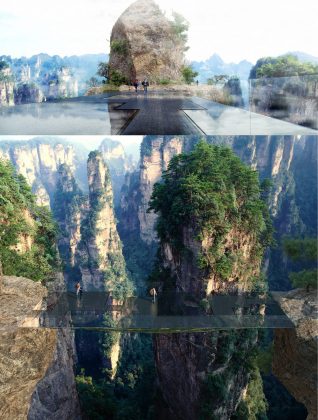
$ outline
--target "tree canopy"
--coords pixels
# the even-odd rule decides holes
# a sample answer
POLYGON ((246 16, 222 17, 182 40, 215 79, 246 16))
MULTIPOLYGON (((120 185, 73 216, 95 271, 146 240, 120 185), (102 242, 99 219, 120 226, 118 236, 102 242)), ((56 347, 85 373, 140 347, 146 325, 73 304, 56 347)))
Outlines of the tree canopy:
POLYGON ((300 269, 289 274, 293 287, 306 288, 308 291, 310 287, 317 288, 318 283, 317 260, 317 242, 316 238, 286 238, 283 243, 285 254, 294 262, 298 262, 300 265, 300 269))
POLYGON ((227 147, 208 145, 205 141, 200 141, 192 153, 177 155, 171 160, 167 171, 163 173, 162 182, 155 183, 150 203, 149 211, 153 210, 159 215, 157 227, 159 236, 163 241, 170 240, 180 245, 182 238, 182 227, 191 226, 200 231, 211 229, 223 236, 234 224, 247 231, 252 231, 257 235, 263 246, 267 246, 271 240, 270 222, 265 215, 267 211, 265 204, 261 197, 261 189, 257 173, 247 166, 227 147))
POLYGON ((3 270, 6 275, 11 275, 24 276, 36 280, 41 280, 46 278, 50 274, 57 263, 56 240, 56 236, 57 228, 48 209, 44 207, 40 207, 36 205, 34 196, 24 177, 16 173, 11 163, 4 161, 0 161, 0 259, 2 262, 3 270), (25 252, 18 251, 18 246, 21 241, 27 240, 27 238, 31 238, 31 244, 25 252))
POLYGON ((255 78, 266 77, 282 77, 301 76, 305 75, 318 74, 318 65, 313 63, 307 62, 302 62, 294 55, 289 54, 277 57, 265 57, 258 60, 255 66, 251 69, 250 76, 251 79, 255 78))

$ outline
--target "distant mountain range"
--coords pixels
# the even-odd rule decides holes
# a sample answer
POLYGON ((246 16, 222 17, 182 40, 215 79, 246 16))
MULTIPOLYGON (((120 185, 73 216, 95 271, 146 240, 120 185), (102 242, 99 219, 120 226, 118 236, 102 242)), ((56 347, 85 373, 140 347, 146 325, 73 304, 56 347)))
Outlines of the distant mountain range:
POLYGON ((193 69, 199 73, 198 79, 200 83, 206 83, 208 78, 210 78, 215 75, 225 74, 228 75, 234 75, 238 76, 241 80, 248 79, 249 73, 253 65, 254 64, 246 60, 243 60, 238 63, 225 63, 221 57, 217 54, 213 54, 210 58, 205 61, 195 61, 191 63, 193 69))
MULTIPOLYGON (((194 70, 199 73, 198 79, 200 83, 206 83, 208 78, 210 78, 215 75, 225 74, 232 76, 238 76, 242 80, 248 80, 250 71, 254 64, 246 60, 243 60, 238 63, 225 63, 221 57, 217 54, 213 54, 210 58, 204 61, 194 61, 191 63, 194 70)), ((300 61, 318 63, 318 58, 303 52, 296 51, 292 51, 285 54, 291 54, 297 56, 300 61)))
POLYGON ((28 58, 24 57, 16 58, 4 55, 0 56, 0 61, 6 61, 9 65, 13 75, 17 83, 35 83, 41 85, 44 80, 45 81, 56 78, 56 73, 60 71, 62 68, 67 69, 70 76, 77 82, 79 94, 83 94, 87 90, 86 81, 97 74, 96 73, 99 62, 103 62, 108 61, 108 54, 88 54, 77 56, 75 55, 62 57, 58 55, 51 56, 45 53, 41 53, 28 58))

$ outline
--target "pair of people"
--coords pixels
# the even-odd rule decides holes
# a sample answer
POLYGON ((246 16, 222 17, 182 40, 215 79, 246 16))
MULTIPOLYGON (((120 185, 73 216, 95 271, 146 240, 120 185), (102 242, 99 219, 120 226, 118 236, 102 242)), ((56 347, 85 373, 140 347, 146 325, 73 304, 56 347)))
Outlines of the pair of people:
MULTIPOLYGON (((149 82, 147 78, 146 78, 142 81, 141 85, 142 85, 144 89, 144 93, 146 93, 148 89, 149 83, 149 82)), ((140 85, 140 83, 138 79, 134 79, 136 80, 133 82, 134 88, 135 86, 135 90, 136 94, 138 92, 138 88, 140 85)))

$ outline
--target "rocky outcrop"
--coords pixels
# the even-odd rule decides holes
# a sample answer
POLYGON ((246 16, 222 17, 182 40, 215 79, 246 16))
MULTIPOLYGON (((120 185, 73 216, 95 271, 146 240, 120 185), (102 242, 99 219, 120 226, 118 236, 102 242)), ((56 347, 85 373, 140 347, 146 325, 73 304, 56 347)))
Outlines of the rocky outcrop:
POLYGON ((47 100, 65 98, 78 96, 78 83, 71 72, 70 68, 63 66, 58 67, 55 62, 52 69, 47 68, 41 69, 41 61, 38 55, 36 62, 28 63, 28 59, 24 57, 20 60, 16 61, 10 57, 2 56, 2 60, 0 59, 0 64, 4 62, 0 71, 0 106, 4 106, 31 103, 39 103, 47 100))
POLYGON ((182 152, 183 148, 183 141, 181 138, 157 137, 146 136, 141 144, 140 169, 138 172, 126 176, 126 183, 123 189, 121 199, 121 230, 124 232, 139 230, 140 238, 148 245, 157 241, 156 237, 155 228, 156 215, 147 212, 149 205, 149 201, 152 193, 153 185, 160 180, 163 170, 167 169, 169 163, 172 157, 182 152))
POLYGON ((126 154, 123 145, 118 141, 107 138, 103 140, 98 149, 102 155, 109 169, 111 177, 112 187, 114 195, 114 204, 116 208, 119 203, 120 199, 120 195, 121 189, 125 182, 125 178, 126 174, 131 172, 135 169, 135 165, 133 161, 131 155, 129 158, 126 154))
POLYGON ((17 105, 29 103, 39 103, 45 101, 46 98, 43 92, 40 87, 33 83, 19 83, 15 88, 14 93, 14 97, 15 105, 17 105))
MULTIPOLYGON (((6 67, 1 70, 0 68, 0 107, 3 106, 12 106, 15 104, 14 99, 14 91, 15 83, 13 79, 11 70, 7 67, 6 67)), ((0 63, 1 65, 1 60, 0 63)))
POLYGON ((27 142, 0 142, 0 158, 11 161, 18 173, 24 176, 31 187, 33 192, 37 197, 37 203, 40 205, 50 205, 55 193, 58 176, 58 169, 60 164, 67 164, 72 171, 76 173, 78 178, 82 179, 82 174, 85 163, 82 152, 74 145, 64 142, 59 139, 49 138, 36 138, 27 142))
POLYGON ((75 268, 75 258, 81 238, 81 225, 88 211, 88 202, 87 198, 79 188, 75 179, 73 173, 68 165, 63 164, 58 167, 58 177, 52 210, 53 210, 54 217, 58 224, 60 234, 58 240, 58 246, 61 257, 65 265, 65 270, 69 275, 72 268, 75 268))
POLYGON ((20 84, 35 84, 40 91, 48 98, 58 98, 62 96, 68 97, 82 95, 87 89, 87 82, 91 77, 96 76, 96 71, 99 63, 108 61, 108 54, 88 54, 80 56, 73 55, 68 57, 62 57, 57 55, 51 56, 43 53, 34 55, 31 57, 19 57, 15 58, 4 55, 0 56, 0 64, 2 60, 8 64, 15 79, 20 84))
MULTIPOLYGON (((159 199, 157 195, 154 201, 159 202, 159 214, 164 207, 165 216, 160 215, 160 250, 159 265, 156 269, 157 287, 159 291, 159 312, 169 307, 173 315, 178 309, 178 302, 185 296, 191 296, 193 309, 197 304, 196 314, 200 313, 199 303, 208 302, 212 294, 239 296, 244 292, 249 293, 260 275, 260 267, 262 256, 262 246, 255 230, 249 231, 241 218, 228 218, 227 209, 223 212, 222 221, 232 220, 223 235, 218 232, 218 224, 213 216, 207 223, 207 227, 199 227, 201 214, 197 207, 187 207, 187 222, 182 223, 180 217, 178 227, 169 225, 169 214, 176 206, 172 197, 166 205, 162 191, 159 199), (226 273, 218 269, 220 261, 224 262, 230 255, 233 262, 226 273), (176 292, 175 300, 164 302, 170 296, 165 294, 168 289, 171 294, 171 289, 176 292)), ((214 330, 208 333, 157 334, 154 338, 155 354, 161 393, 169 409, 167 417, 188 420, 201 417, 206 418, 214 417, 223 420, 231 418, 241 400, 249 380, 249 369, 247 363, 251 351, 257 342, 257 330, 214 330)), ((191 165, 184 161, 167 174, 175 185, 179 185, 178 173, 183 172, 179 168, 188 165, 189 178, 182 180, 186 184, 197 174, 197 184, 201 185, 202 174, 201 167, 195 173, 193 159, 191 165)), ((235 205, 239 214, 249 197, 243 196, 239 184, 235 184, 235 205)), ((213 163, 207 165, 203 148, 196 152, 204 160, 202 172, 213 171, 213 163)), ((189 305, 185 299, 181 314, 185 315, 189 312, 189 305)), ((219 175, 220 182, 227 182, 219 175)), ((199 186, 195 193, 200 196, 199 186)), ((219 200, 214 196, 214 204, 219 200)), ((195 162, 200 166, 199 158, 195 162)), ((183 190, 183 197, 188 194, 183 190)), ((181 199, 178 195, 176 202, 181 199)), ((258 201, 257 196, 252 199, 258 201)), ((227 174, 230 180, 232 175, 227 174)))
POLYGON ((229 101, 229 105, 231 105, 237 107, 244 107, 244 103, 243 96, 240 79, 237 77, 231 77, 224 85, 223 87, 223 91, 228 99, 229 101))
POLYGON ((151 82, 163 80, 173 80, 178 81, 181 77, 181 69, 184 63, 185 41, 177 26, 167 19, 153 0, 138 0, 131 4, 128 8, 119 18, 113 27, 110 42, 111 51, 109 63, 111 79, 114 72, 125 78, 128 83, 135 79, 149 78, 151 82))
POLYGON ((41 80, 40 83, 41 83, 40 87, 43 93, 43 96, 48 100, 58 98, 56 99, 74 97, 78 96, 78 81, 74 78, 70 69, 66 67, 61 67, 51 73, 46 74, 41 80))
POLYGON ((81 419, 79 402, 76 387, 74 373, 74 365, 76 361, 74 357, 75 353, 74 338, 73 334, 70 330, 64 329, 59 329, 56 334, 56 344, 52 361, 43 378, 37 384, 32 396, 28 416, 28 420, 57 419, 77 420, 81 419))
MULTIPOLYGON (((261 179, 269 178, 273 184, 269 193, 268 201, 271 214, 274 219, 277 240, 286 235, 315 235, 317 230, 315 223, 317 217, 315 211, 317 205, 314 195, 309 192, 317 189, 317 157, 317 136, 238 136, 218 137, 208 136, 207 141, 212 144, 221 144, 229 146, 241 160, 259 172, 261 179)), ((120 229, 124 236, 137 232, 139 237, 148 245, 156 243, 155 228, 156 216, 152 213, 147 213, 148 204, 152 191, 153 184, 161 178, 162 171, 167 168, 169 161, 173 155, 185 151, 190 151, 198 140, 194 138, 172 137, 167 136, 163 137, 148 136, 142 141, 141 152, 140 169, 127 177, 125 186, 122 191, 121 202, 120 229)), ((287 273, 289 268, 278 247, 270 252, 268 270, 270 286, 277 290, 290 287, 287 273)))
POLYGON ((9 277, 3 276, 3 286, 0 296, 0 338, 0 417, 4 419, 18 419, 63 419, 67 420, 80 419, 80 412, 73 371, 74 357, 72 346, 72 334, 68 331, 57 331, 40 328, 38 311, 45 306, 44 300, 47 294, 47 289, 31 280, 19 277, 9 277))
POLYGON ((78 249, 77 261, 81 270, 83 286, 85 290, 106 290, 113 291, 120 288, 127 280, 121 243, 118 235, 113 206, 113 195, 109 171, 107 166, 100 152, 91 152, 87 164, 87 171, 89 191, 89 210, 87 216, 82 225, 81 234, 82 239, 78 249))
MULTIPOLYGON (((154 336, 155 358, 160 389, 168 409, 164 413, 164 418, 169 419, 191 420, 199 418, 209 418, 213 415, 219 420, 228 420, 235 412, 239 403, 243 397, 249 381, 249 377, 243 363, 237 366, 228 352, 229 358, 226 362, 222 361, 222 355, 229 351, 229 333, 218 331, 208 333, 158 334, 154 336), (207 381, 214 382, 220 382, 219 386, 207 388, 207 381), (232 374, 228 374, 227 370, 231 370, 235 366, 232 374)), ((247 358, 257 339, 257 334, 252 334, 248 339, 242 331, 232 335, 232 343, 241 354, 243 359, 247 358)))
POLYGON ((298 289, 290 292, 282 296, 278 294, 274 296, 278 301, 282 309, 295 325, 295 329, 276 329, 274 334, 273 369, 274 374, 295 398, 306 406, 308 413, 307 420, 313 420, 317 418, 317 356, 318 322, 316 316, 318 307, 316 291, 308 292, 298 289))
POLYGON ((269 78, 260 78, 250 80, 251 88, 250 96, 251 110, 254 112, 261 113, 269 116, 305 126, 311 128, 318 129, 318 120, 317 116, 318 110, 318 96, 317 79, 316 75, 308 75, 304 76, 283 77, 269 78))

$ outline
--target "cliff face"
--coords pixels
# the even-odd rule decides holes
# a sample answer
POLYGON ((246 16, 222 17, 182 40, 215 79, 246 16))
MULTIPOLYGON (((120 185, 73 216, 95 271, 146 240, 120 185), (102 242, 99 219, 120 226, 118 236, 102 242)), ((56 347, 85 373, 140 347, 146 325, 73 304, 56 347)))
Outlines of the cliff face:
POLYGON ((225 84, 223 88, 223 90, 225 94, 229 99, 229 104, 236 107, 244 107, 244 103, 242 90, 241 86, 240 79, 235 77, 231 77, 225 84))
POLYGON ((69 166, 63 164, 58 167, 58 177, 53 205, 53 212, 55 219, 59 225, 60 233, 58 243, 59 250, 63 261, 66 267, 66 271, 75 267, 75 258, 81 238, 81 224, 87 213, 88 209, 88 201, 86 197, 79 188, 69 166))
POLYGON ((307 292, 298 289, 290 292, 286 295, 282 297, 278 295, 276 298, 279 302, 281 307, 286 314, 295 323, 295 329, 276 329, 274 336, 273 367, 273 372, 295 398, 306 406, 308 413, 308 420, 313 420, 317 418, 317 350, 318 326, 316 317, 317 309, 317 297, 315 292, 307 292))
POLYGON ((111 177, 112 187, 114 195, 114 204, 116 208, 119 205, 121 188, 125 182, 125 178, 126 174, 132 172, 135 167, 134 163, 131 158, 126 155, 123 145, 119 142, 111 139, 104 139, 98 149, 102 155, 109 169, 111 177))
POLYGON ((129 83, 136 78, 141 79, 147 77, 152 81, 157 81, 165 79, 172 80, 179 80, 181 76, 181 69, 184 62, 184 53, 185 47, 184 42, 173 25, 164 15, 154 1, 141 0, 137 0, 121 15, 115 24, 112 31, 110 43, 111 48, 109 64, 111 77, 113 72, 119 72, 129 83))
MULTIPOLYGON (((315 222, 317 204, 314 196, 309 192, 317 189, 316 179, 317 159, 316 136, 303 136, 299 138, 295 136, 231 136, 222 139, 210 136, 206 140, 212 144, 224 144, 231 148, 241 160, 259 172, 261 179, 269 178, 273 183, 268 200, 271 214, 273 216, 277 239, 278 241, 284 235, 292 235, 296 236, 301 234, 314 235, 317 230, 315 222)), ((191 151, 197 139, 177 137, 167 137, 145 137, 142 144, 141 151, 140 170, 127 177, 126 185, 122 193, 120 227, 124 234, 131 232, 137 232, 141 239, 148 245, 156 243, 155 227, 156 217, 153 213, 147 213, 148 204, 152 191, 153 184, 160 179, 163 170, 166 169, 172 156, 183 151, 191 151)), ((279 289, 289 287, 286 264, 279 249, 271 251, 269 266, 269 280, 272 287, 279 289), (276 267, 272 271, 271 266, 276 267)))
POLYGON ((172 157, 182 152, 183 148, 183 140, 179 138, 153 137, 146 137, 143 141, 141 148, 140 163, 140 170, 126 176, 126 183, 123 189, 121 199, 121 228, 124 233, 138 229, 141 239, 148 245, 157 241, 154 227, 155 227, 156 216, 152 213, 147 213, 148 205, 152 193, 153 185, 160 180, 163 170, 167 169, 169 163, 172 157))
POLYGON ((38 103, 43 102, 46 98, 43 92, 40 87, 33 83, 19 83, 15 88, 14 93, 14 97, 15 105, 18 105, 28 103, 38 103))
POLYGON ((52 361, 46 372, 44 377, 37 384, 32 396, 28 416, 28 420, 42 420, 43 418, 52 419, 63 419, 72 420, 81 419, 79 402, 76 387, 74 373, 74 365, 76 361, 74 356, 76 353, 74 343, 74 338, 73 333, 69 330, 63 329, 59 329, 56 334, 56 344, 52 361))
POLYGON ((8 419, 63 419, 67 420, 80 419, 80 412, 73 371, 74 357, 72 345, 72 334, 68 331, 57 331, 39 328, 39 321, 38 316, 34 314, 34 310, 38 310, 44 307, 44 301, 48 290, 39 284, 27 279, 19 277, 3 277, 3 285, 0 297, 1 304, 0 329, 1 338, 0 343, 1 364, 0 369, 0 417, 8 419))
POLYGON ((73 75, 70 68, 63 66, 58 66, 57 63, 50 63, 52 67, 50 70, 49 66, 42 65, 39 55, 37 59, 28 63, 26 57, 16 61, 10 57, 2 56, 0 62, 4 61, 8 67, 0 70, 0 106, 4 106, 29 103, 39 103, 48 100, 58 98, 64 98, 78 96, 78 83, 76 79, 73 75))
POLYGON ((0 158, 11 161, 18 173, 25 177, 32 190, 37 197, 37 203, 40 205, 46 205, 50 206, 55 192, 58 176, 58 169, 60 164, 67 164, 73 172, 79 173, 83 171, 84 160, 82 154, 76 150, 76 146, 64 143, 55 139, 51 139, 35 139, 28 142, 4 142, 0 143, 0 158))
MULTIPOLYGON (((167 419, 191 420, 199 417, 208 418, 212 415, 221 420, 227 420, 234 414, 239 403, 243 397, 249 381, 249 376, 243 364, 237 366, 232 359, 233 355, 228 353, 229 359, 225 362, 221 360, 223 353, 228 351, 227 343, 229 339, 227 333, 217 331, 210 333, 158 334, 154 336, 155 358, 161 393, 168 409, 164 414, 167 419), (223 384, 223 389, 212 387, 209 391, 207 381, 213 382, 213 378, 223 384), (228 375, 227 371, 234 368, 234 372, 228 375), (207 411, 203 412, 207 405, 207 411)), ((250 350, 254 347, 257 340, 257 336, 246 338, 243 333, 232 337, 232 342, 236 349, 241 352, 243 358, 247 358, 250 350)))
POLYGON ((78 82, 73 76, 70 69, 66 67, 60 67, 60 68, 50 73, 45 74, 40 80, 41 88, 43 95, 46 99, 65 98, 74 97, 78 96, 78 82))
POLYGON ((11 70, 9 68, 5 68, 1 70, 0 71, 0 106, 11 106, 15 104, 14 101, 14 90, 15 84, 13 79, 12 76, 11 70))
POLYGON ((305 76, 282 77, 272 78, 251 79, 251 97, 252 111, 260 113, 277 118, 316 129, 318 128, 318 98, 317 77, 314 75, 309 75, 305 76))
MULTIPOLYGON (((246 215, 241 218, 232 217, 225 206, 222 212, 222 223, 230 222, 225 229, 219 227, 216 214, 207 215, 205 204, 201 214, 195 197, 201 197, 201 188, 206 188, 201 182, 212 182, 210 188, 214 190, 212 201, 217 208, 219 190, 212 186, 216 176, 219 184, 226 183, 226 191, 232 190, 227 180, 232 179, 230 174, 233 169, 238 180, 234 187, 235 207, 239 215, 251 197, 242 192, 240 185, 240 170, 228 160, 222 161, 224 157, 220 148, 212 149, 202 143, 199 149, 195 149, 195 155, 181 161, 169 170, 160 189, 155 189, 151 204, 153 209, 159 213, 160 259, 157 284, 159 291, 159 311, 165 297, 165 289, 188 294, 198 303, 203 299, 207 300, 212 295, 225 294, 239 295, 243 292, 249 292, 258 282, 262 252, 262 247, 256 227, 250 230, 244 222, 246 215), (187 215, 184 219, 178 205, 181 199, 187 215), (224 179, 221 174, 220 164, 222 168, 228 164, 228 171, 224 179), (176 209, 180 212, 177 221, 173 219, 176 209), (177 196, 169 189, 176 185, 177 196), (171 191, 172 197, 165 196, 167 191, 171 191), (228 259, 232 261, 224 272, 228 259), (194 177, 196 182, 187 189, 194 177), (182 184, 186 186, 178 196, 182 184), (217 154, 207 158, 210 152, 217 154), (205 221, 201 226, 201 215, 205 221), (191 199, 191 207, 187 204, 191 199)), ((234 413, 243 395, 249 380, 249 370, 247 363, 252 349, 257 341, 257 330, 239 330, 215 331, 207 333, 158 334, 154 338, 156 360, 161 392, 170 412, 167 418, 194 419, 202 416, 229 419, 234 413)), ((227 200, 221 193, 222 198, 225 204, 227 200)), ((254 194, 252 200, 259 200, 254 194)))
POLYGON ((89 190, 89 210, 86 218, 83 222, 81 232, 82 237, 78 252, 77 260, 80 267, 84 289, 103 290, 113 290, 121 284, 126 281, 125 265, 123 257, 121 243, 117 231, 113 205, 113 196, 109 171, 103 159, 102 155, 98 152, 91 152, 87 164, 87 170, 89 190), (115 276, 114 271, 117 267, 117 276, 115 276))

